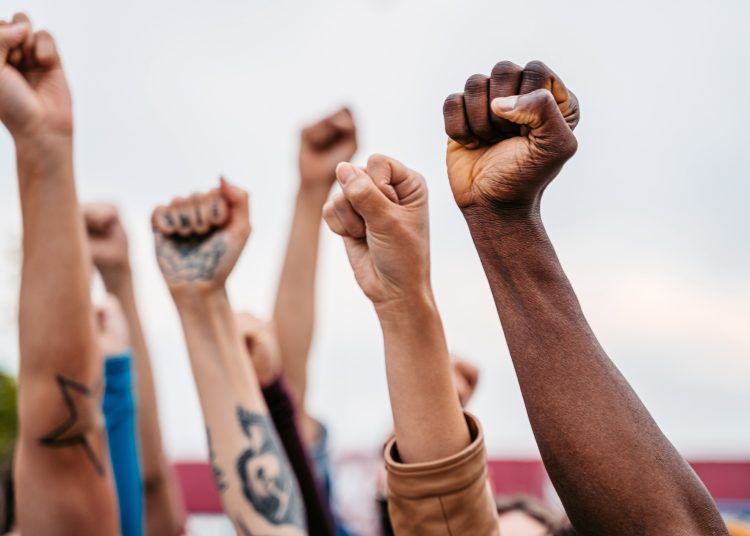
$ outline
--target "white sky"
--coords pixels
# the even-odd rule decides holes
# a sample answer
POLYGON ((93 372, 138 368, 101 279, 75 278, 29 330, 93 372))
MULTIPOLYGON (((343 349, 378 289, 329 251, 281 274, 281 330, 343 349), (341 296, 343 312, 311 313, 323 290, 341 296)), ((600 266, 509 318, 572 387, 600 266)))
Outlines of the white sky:
MULTIPOLYGON (((154 204, 213 185, 220 172, 252 190, 254 235, 229 285, 235 306, 269 313, 287 233, 296 179, 297 131, 305 122, 346 102, 354 108, 361 130, 360 162, 373 151, 393 155, 425 174, 431 189, 433 281, 452 349, 482 365, 482 383, 472 409, 483 421, 493 456, 534 455, 536 450, 485 279, 462 219, 451 198, 443 163, 442 100, 475 72, 488 73, 496 61, 542 59, 555 69, 578 95, 582 106, 578 154, 548 191, 542 213, 565 268, 604 347, 627 376, 673 442, 689 456, 725 457, 750 455, 750 276, 747 125, 750 121, 747 23, 750 5, 743 1, 526 2, 414 0, 265 1, 219 0, 213 2, 161 1, 5 0, 2 16, 21 8, 57 36, 75 98, 79 190, 83 200, 116 200, 129 227, 143 313, 155 363, 163 427, 169 451, 177 458, 201 458, 206 453, 203 426, 178 321, 152 255, 148 216, 154 204)), ((354 282, 340 241, 324 230, 310 405, 330 426, 338 449, 377 449, 390 421, 379 330, 372 309, 354 282)), ((0 138, 0 250, 16 250, 20 226, 12 144, 4 132, 0 138)), ((0 363, 14 371, 17 357, 13 320, 16 269, 12 258, 0 264, 0 363)))

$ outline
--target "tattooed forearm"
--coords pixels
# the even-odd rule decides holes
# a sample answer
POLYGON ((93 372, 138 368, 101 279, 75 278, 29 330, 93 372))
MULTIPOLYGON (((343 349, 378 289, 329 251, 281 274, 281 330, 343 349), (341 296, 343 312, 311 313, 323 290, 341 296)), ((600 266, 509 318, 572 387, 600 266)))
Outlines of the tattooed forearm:
POLYGON ((213 474, 215 482, 220 493, 223 493, 227 489, 227 485, 224 472, 218 465, 216 462, 216 456, 212 445, 210 432, 208 428, 206 428, 207 439, 209 451, 209 456, 213 474))
POLYGON ((305 529, 304 509, 299 490, 275 430, 267 415, 249 411, 242 407, 237 407, 237 417, 242 431, 249 440, 250 445, 238 458, 236 466, 246 499, 252 504, 253 508, 269 522, 275 525, 291 525, 305 529))
MULTIPOLYGON (((40 445, 51 448, 59 448, 80 446, 83 450, 99 475, 103 476, 105 472, 103 465, 96 455, 85 434, 73 431, 79 420, 79 412, 75 396, 91 399, 93 395, 92 390, 86 386, 58 374, 56 378, 68 415, 64 422, 39 439, 40 445)), ((89 399, 86 403, 90 403, 89 399)))
POLYGON ((160 234, 156 234, 156 248, 157 258, 165 277, 174 281, 206 281, 212 278, 220 261, 226 252, 226 237, 218 231, 208 237, 196 237, 192 236, 184 237, 171 236, 166 238, 160 234))

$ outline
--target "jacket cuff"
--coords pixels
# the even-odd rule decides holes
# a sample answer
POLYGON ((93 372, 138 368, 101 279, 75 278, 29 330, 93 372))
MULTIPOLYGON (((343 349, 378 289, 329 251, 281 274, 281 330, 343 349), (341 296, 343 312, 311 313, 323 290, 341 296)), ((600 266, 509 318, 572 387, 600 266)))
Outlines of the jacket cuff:
POLYGON ((487 478, 486 457, 483 434, 478 420, 472 414, 464 413, 469 430, 471 442, 467 447, 452 456, 434 461, 408 464, 401 462, 398 453, 395 437, 391 437, 386 444, 384 453, 388 475, 389 494, 407 499, 419 499, 452 494, 462 490, 473 483, 487 478))

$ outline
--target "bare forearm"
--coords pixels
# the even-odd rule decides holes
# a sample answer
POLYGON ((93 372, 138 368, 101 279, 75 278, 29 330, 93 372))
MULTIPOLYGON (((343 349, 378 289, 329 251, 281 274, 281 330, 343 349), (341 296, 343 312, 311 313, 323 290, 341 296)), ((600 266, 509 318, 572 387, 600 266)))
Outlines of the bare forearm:
POLYGON ((102 273, 108 291, 117 296, 127 320, 135 362, 138 405, 138 421, 146 505, 146 525, 148 533, 169 534, 176 534, 181 530, 184 515, 180 507, 179 490, 176 480, 170 470, 163 449, 155 389, 150 357, 138 310, 130 267, 124 267, 116 273, 102 273))
POLYGON ((241 534, 244 526, 252 533, 277 534, 301 534, 304 526, 304 513, 300 496, 287 460, 269 417, 258 383, 247 359, 243 359, 244 352, 224 290, 177 301, 208 433, 214 473, 225 510, 241 534), (262 474, 269 475, 278 467, 280 472, 271 484, 278 491, 279 501, 271 504, 258 494, 259 488, 267 484, 254 481, 259 467, 262 474))
POLYGON ((441 321, 431 293, 403 303, 392 303, 378 308, 384 339, 387 375, 397 444, 401 460, 407 464, 437 460, 458 453, 470 443, 469 433, 452 380, 450 360, 441 321))
POLYGON ((543 227, 537 208, 526 211, 513 210, 503 213, 469 212, 465 214, 494 296, 532 427, 543 458, 552 480, 576 528, 583 534, 632 533, 639 527, 646 527, 649 534, 683 530, 687 533, 722 534, 723 527, 710 497, 690 468, 661 432, 641 402, 598 343, 586 320, 543 227))
POLYGON ((322 209, 327 197, 327 190, 301 188, 297 194, 293 219, 274 309, 274 316, 283 363, 283 373, 291 392, 298 404, 303 405, 306 388, 307 372, 307 361, 313 337, 315 310, 315 287, 322 209))
POLYGON ((55 374, 69 375, 82 382, 93 382, 101 377, 101 364, 94 347, 89 289, 89 268, 85 251, 85 236, 77 202, 73 172, 72 139, 61 137, 49 137, 34 143, 19 143, 17 148, 19 183, 23 221, 23 258, 19 324, 22 359, 21 368, 26 374, 46 371, 55 374))
POLYGON ((19 411, 21 426, 17 472, 18 480, 19 527, 26 533, 49 533, 74 530, 91 533, 112 534, 116 533, 116 511, 100 406, 102 379, 102 364, 94 338, 89 289, 89 264, 85 249, 84 233, 76 196, 73 172, 72 138, 48 136, 28 143, 17 142, 18 169, 24 233, 19 325, 21 359, 20 370, 19 411), (79 504, 87 504, 86 510, 78 509, 79 504), (49 515, 39 517, 40 508, 49 515))

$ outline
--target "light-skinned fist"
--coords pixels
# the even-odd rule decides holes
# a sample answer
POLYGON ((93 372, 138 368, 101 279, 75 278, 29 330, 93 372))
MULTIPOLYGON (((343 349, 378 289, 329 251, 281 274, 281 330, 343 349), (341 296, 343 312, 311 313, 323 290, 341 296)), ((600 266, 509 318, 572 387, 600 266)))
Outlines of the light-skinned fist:
POLYGON ((446 100, 444 106, 445 129, 450 138, 446 159, 451 187, 458 206, 465 211, 473 207, 505 207, 514 208, 534 205, 539 199, 544 189, 559 172, 565 162, 576 152, 577 144, 573 131, 579 120, 579 106, 575 95, 567 89, 560 78, 542 62, 534 61, 522 68, 505 60, 495 66, 490 76, 474 75, 467 80, 463 93, 452 94, 446 100))
POLYGON ((299 155, 299 165, 302 188, 316 189, 327 194, 336 179, 335 172, 336 167, 339 162, 350 160, 357 149, 357 141, 356 126, 351 112, 347 107, 341 109, 302 130, 299 155))
POLYGON ((250 313, 242 312, 235 314, 235 323, 245 345, 258 380, 262 387, 266 387, 275 381, 280 376, 282 369, 281 353, 275 329, 273 323, 261 319, 250 313))
POLYGON ((47 31, 34 31, 27 16, 18 12, 10 22, 0 21, 0 118, 16 140, 47 134, 57 134, 71 137, 73 128, 71 98, 54 39, 47 31))
POLYGON ((368 298, 377 306, 402 299, 424 298, 431 295, 429 257, 429 233, 427 187, 422 176, 394 159, 381 155, 375 155, 369 158, 366 168, 361 169, 349 163, 341 163, 335 171, 342 190, 324 206, 324 219, 333 232, 343 237, 348 257, 358 283, 368 298))
POLYGON ((220 187, 206 193, 185 198, 176 198, 169 205, 157 207, 152 214, 152 224, 155 234, 156 252, 159 265, 166 282, 173 295, 183 292, 202 291, 222 288, 240 255, 250 234, 249 209, 249 198, 246 192, 221 179, 220 187))
POLYGON ((83 215, 93 262, 105 282, 107 288, 116 283, 118 278, 128 273, 130 268, 128 250, 128 239, 116 206, 106 203, 87 203, 81 207, 83 215))

